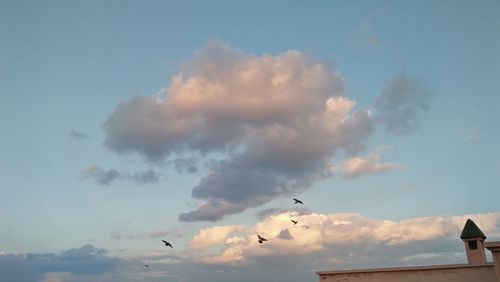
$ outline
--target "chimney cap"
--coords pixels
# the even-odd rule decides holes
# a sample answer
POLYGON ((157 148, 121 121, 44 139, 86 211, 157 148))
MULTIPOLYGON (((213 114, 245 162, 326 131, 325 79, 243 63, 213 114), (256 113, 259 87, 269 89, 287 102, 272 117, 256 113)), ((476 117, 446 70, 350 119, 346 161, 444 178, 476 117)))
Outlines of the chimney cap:
POLYGON ((467 239, 471 239, 482 238, 483 240, 487 238, 486 236, 479 228, 471 219, 467 219, 467 220, 460 236, 461 240, 467 239))

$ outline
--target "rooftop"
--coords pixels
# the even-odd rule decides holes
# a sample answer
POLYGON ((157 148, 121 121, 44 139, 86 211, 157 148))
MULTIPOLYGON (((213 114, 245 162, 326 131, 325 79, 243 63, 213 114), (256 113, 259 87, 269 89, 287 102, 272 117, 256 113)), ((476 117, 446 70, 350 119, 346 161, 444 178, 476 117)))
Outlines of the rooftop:
POLYGON ((320 271, 316 272, 317 275, 340 274, 364 273, 381 272, 392 272, 415 271, 438 270, 450 269, 465 268, 472 268, 491 267, 495 264, 492 263, 488 263, 481 265, 460 264, 440 265, 420 266, 398 267, 385 268, 363 269, 340 270, 332 271, 320 271))
POLYGON ((461 239, 469 239, 482 238, 483 240, 487 238, 486 236, 479 228, 471 219, 467 219, 467 220, 460 236, 461 239))

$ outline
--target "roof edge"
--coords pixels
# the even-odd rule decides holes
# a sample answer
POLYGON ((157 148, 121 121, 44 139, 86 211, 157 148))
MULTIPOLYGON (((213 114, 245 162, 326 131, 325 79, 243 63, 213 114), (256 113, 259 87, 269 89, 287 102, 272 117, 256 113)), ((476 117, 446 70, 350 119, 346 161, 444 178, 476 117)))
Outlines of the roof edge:
POLYGON ((494 263, 487 263, 483 264, 476 265, 464 264, 460 264, 438 265, 420 266, 400 267, 379 268, 367 269, 357 269, 345 270, 323 271, 317 271, 316 273, 317 275, 338 274, 358 273, 379 272, 399 272, 404 271, 427 270, 447 269, 460 268, 467 268, 494 267, 494 263))

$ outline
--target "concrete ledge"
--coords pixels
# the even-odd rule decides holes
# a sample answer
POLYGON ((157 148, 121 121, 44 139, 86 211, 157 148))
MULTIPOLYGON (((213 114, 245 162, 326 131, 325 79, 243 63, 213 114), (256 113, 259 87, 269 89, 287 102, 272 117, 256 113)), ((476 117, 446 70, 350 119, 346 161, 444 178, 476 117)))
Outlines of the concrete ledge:
POLYGON ((441 265, 424 266, 404 267, 383 268, 365 269, 342 270, 330 271, 319 271, 315 273, 318 275, 338 274, 361 273, 370 273, 377 272, 375 273, 392 272, 419 271, 432 270, 452 269, 475 268, 489 267, 493 267, 495 265, 492 263, 486 263, 488 264, 477 265, 463 264, 441 265))
POLYGON ((495 241, 491 242, 486 242, 484 245, 487 249, 493 252, 497 252, 500 251, 500 241, 495 241))

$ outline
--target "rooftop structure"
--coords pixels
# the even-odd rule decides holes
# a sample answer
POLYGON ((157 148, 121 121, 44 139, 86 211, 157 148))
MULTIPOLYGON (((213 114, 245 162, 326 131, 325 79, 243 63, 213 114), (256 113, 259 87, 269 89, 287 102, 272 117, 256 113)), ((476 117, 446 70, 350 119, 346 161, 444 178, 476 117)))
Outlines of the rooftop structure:
POLYGON ((465 224, 460 237, 464 241, 468 262, 467 264, 439 265, 408 267, 345 270, 323 271, 317 272, 320 282, 383 282, 415 282, 419 281, 432 282, 473 282, 477 281, 488 282, 500 282, 500 241, 496 242, 484 242, 487 237, 471 219, 468 219, 465 224), (485 254, 485 247, 492 252, 494 263, 488 263, 485 254))
POLYGON ((486 236, 479 228, 471 219, 467 219, 466 223, 464 227, 460 236, 461 240, 469 239, 482 238, 484 241, 487 237, 486 236))

